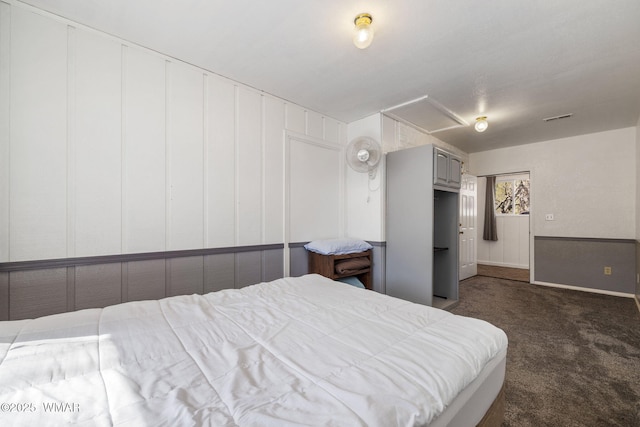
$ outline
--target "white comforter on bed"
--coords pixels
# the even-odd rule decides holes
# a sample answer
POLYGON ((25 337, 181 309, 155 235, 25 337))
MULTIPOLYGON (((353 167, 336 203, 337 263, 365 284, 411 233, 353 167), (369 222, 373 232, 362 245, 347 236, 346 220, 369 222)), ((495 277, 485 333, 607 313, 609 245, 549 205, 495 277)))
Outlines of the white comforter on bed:
POLYGON ((87 425, 174 426, 291 426, 295 425, 376 426, 405 426, 429 424, 508 342, 504 332, 483 321, 460 316, 338 283, 315 274, 203 295, 179 296, 156 301, 140 301, 22 321, 0 322, 0 426, 35 426, 58 425, 69 422, 87 425))

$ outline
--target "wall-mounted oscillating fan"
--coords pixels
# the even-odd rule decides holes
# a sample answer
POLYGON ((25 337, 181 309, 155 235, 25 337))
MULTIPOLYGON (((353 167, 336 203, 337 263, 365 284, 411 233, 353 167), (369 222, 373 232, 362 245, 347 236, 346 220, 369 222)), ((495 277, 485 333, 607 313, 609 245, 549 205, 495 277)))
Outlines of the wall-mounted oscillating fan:
POLYGON ((381 149, 380 144, 370 137, 358 137, 349 142, 346 148, 346 156, 347 162, 352 169, 358 172, 368 172, 370 179, 375 178, 376 170, 381 158, 381 149))

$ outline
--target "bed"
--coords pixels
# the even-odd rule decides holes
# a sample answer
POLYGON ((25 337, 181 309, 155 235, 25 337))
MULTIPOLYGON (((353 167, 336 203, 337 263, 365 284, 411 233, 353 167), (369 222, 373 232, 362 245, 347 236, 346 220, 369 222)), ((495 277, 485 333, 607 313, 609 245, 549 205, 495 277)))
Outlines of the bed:
POLYGON ((202 295, 178 296, 155 301, 138 301, 27 320, 0 322, 0 425, 44 426, 71 423, 82 425, 179 426, 415 426, 477 425, 497 411, 503 394, 507 340, 503 331, 483 321, 460 316, 357 288, 314 274, 202 295))

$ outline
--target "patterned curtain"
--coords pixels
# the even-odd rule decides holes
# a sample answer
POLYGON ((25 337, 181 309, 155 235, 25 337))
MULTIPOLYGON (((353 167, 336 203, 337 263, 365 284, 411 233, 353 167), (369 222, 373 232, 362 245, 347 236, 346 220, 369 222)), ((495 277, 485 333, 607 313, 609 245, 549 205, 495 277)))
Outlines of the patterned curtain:
POLYGON ((496 176, 488 176, 486 179, 485 208, 483 240, 492 241, 496 241, 498 240, 496 224, 496 219, 494 206, 495 186, 496 176))

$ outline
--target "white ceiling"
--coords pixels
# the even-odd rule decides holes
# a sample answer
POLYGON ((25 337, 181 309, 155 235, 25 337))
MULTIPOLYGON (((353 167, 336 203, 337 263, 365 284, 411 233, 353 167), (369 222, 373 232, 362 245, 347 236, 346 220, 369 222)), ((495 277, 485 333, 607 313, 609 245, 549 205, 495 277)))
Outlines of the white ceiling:
POLYGON ((472 0, 269 0, 26 0, 27 3, 198 66, 346 122, 349 122, 426 95, 472 125, 478 115, 488 115, 489 129, 481 135, 470 126, 439 132, 433 135, 470 153, 479 151, 637 125, 640 114, 640 0, 491 0, 480 2, 472 0), (371 12, 376 35, 370 49, 357 50, 351 42, 354 17, 361 12, 371 12), (546 123, 541 119, 573 112, 572 118, 546 123))

